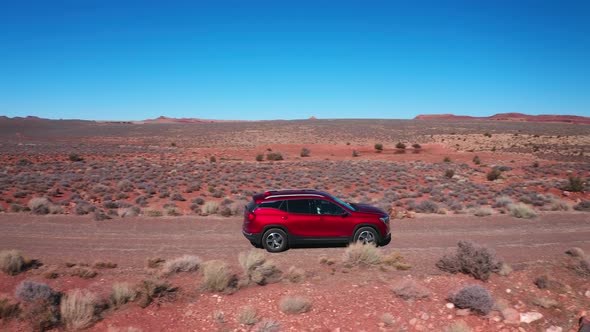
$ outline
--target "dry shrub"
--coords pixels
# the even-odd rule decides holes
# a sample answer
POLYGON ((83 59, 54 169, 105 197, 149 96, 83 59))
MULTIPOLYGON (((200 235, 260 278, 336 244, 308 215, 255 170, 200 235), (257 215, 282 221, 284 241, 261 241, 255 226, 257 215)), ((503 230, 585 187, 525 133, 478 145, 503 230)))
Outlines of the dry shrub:
POLYGON ((297 296, 287 296, 282 298, 279 304, 279 307, 282 312, 289 314, 299 314, 307 312, 311 309, 312 306, 311 301, 303 297, 297 296))
POLYGON ((143 308, 148 306, 156 299, 160 299, 173 297, 178 289, 172 286, 167 282, 159 280, 149 279, 145 279, 136 285, 135 289, 139 305, 143 308))
POLYGON ((259 285, 264 285, 270 283, 279 281, 281 279, 282 273, 274 264, 272 261, 268 261, 265 254, 260 251, 254 250, 250 250, 248 253, 239 253, 239 262, 248 280, 248 283, 255 283, 259 285))
POLYGON ((147 209, 143 211, 143 213, 144 215, 150 217, 159 217, 163 216, 163 212, 161 210, 151 209, 147 209))
POLYGON ((468 241, 459 241, 457 250, 455 254, 443 256, 436 264, 437 267, 442 270, 451 273, 462 273, 470 275, 477 279, 485 281, 489 278, 490 274, 494 272, 498 272, 501 266, 501 262, 498 261, 493 250, 480 246, 468 241))
POLYGON ((456 293, 450 296, 449 301, 459 308, 464 309, 469 309, 477 313, 485 315, 490 312, 494 305, 494 301, 487 289, 479 285, 471 285, 463 288, 456 293))
POLYGON ((70 271, 70 276, 76 276, 85 279, 90 279, 95 277, 98 273, 95 271, 91 269, 83 267, 79 267, 70 271))
POLYGON ((56 303, 59 299, 59 293, 53 290, 51 287, 44 283, 39 283, 27 280, 20 282, 15 291, 15 297, 23 301, 27 302, 42 301, 46 301, 52 303, 56 303))
POLYGON ((343 257, 343 262, 347 265, 351 266, 368 265, 379 265, 382 261, 382 255, 379 249, 375 245, 371 244, 364 244, 357 242, 349 245, 345 251, 343 257))
POLYGON ((319 258, 319 262, 320 264, 330 266, 335 264, 335 262, 334 260, 324 256, 323 256, 319 258))
POLYGON ((408 280, 406 279, 401 282, 395 286, 392 290, 395 295, 405 300, 415 300, 427 298, 430 296, 430 291, 425 287, 419 284, 413 280, 408 280))
POLYGON ((262 321, 255 327, 255 331, 258 332, 276 332, 280 331, 281 326, 279 322, 271 319, 266 319, 262 321))
POLYGON ((249 325, 254 325, 258 322, 257 309, 251 306, 245 306, 241 308, 240 309, 238 316, 238 321, 240 324, 249 325))
POLYGON ((0 319, 8 320, 13 318, 17 318, 20 314, 21 312, 20 305, 17 303, 12 303, 9 299, 5 298, 0 298, 0 319))
POLYGON ((73 330, 78 330, 86 328, 92 325, 97 319, 96 310, 97 312, 98 297, 93 293, 85 290, 75 289, 65 294, 60 305, 60 311, 63 322, 68 329, 73 330))
POLYGON ((44 197, 35 197, 30 200, 29 201, 27 205, 33 214, 44 215, 49 214, 50 212, 50 205, 52 205, 51 201, 48 198, 44 197))
POLYGON ((474 211, 474 215, 480 217, 489 216, 493 214, 493 209, 492 209, 488 207, 479 207, 474 211))
POLYGON ((35 301, 27 305, 23 316, 24 320, 28 322, 30 326, 32 331, 45 331, 53 329, 57 327, 60 323, 60 309, 58 305, 44 301, 35 301))
POLYGON ((508 206, 508 209, 513 217, 519 218, 530 219, 536 217, 537 215, 533 208, 532 208, 527 205, 522 203, 517 203, 519 204, 513 204, 508 206))
POLYGON ((198 270, 201 264, 201 260, 199 257, 192 255, 185 255, 169 261, 163 264, 162 273, 168 275, 181 272, 190 272, 198 270))
POLYGON ((571 256, 580 258, 585 257, 585 253, 582 248, 577 247, 573 247, 565 251, 566 254, 571 256))
POLYGON ((0 270, 9 275, 15 275, 21 272, 25 269, 26 263, 26 259, 20 251, 16 250, 4 250, 0 252, 0 270))
POLYGON ((399 252, 393 251, 388 254, 382 257, 382 259, 381 263, 387 266, 391 266, 398 270, 407 270, 411 269, 411 265, 405 262, 403 257, 399 252))
POLYGON ((579 259, 576 263, 571 264, 571 269, 579 275, 586 278, 590 278, 590 258, 586 257, 587 258, 583 258, 579 259))
POLYGON ((116 263, 100 261, 98 261, 94 263, 94 267, 96 268, 103 269, 112 269, 117 267, 118 266, 116 263))
POLYGON ((129 302, 131 302, 136 299, 137 294, 137 290, 132 287, 129 283, 123 282, 113 283, 111 292, 109 298, 112 306, 116 308, 129 302))
POLYGON ((298 283, 303 281, 305 277, 305 271, 302 269, 291 266, 287 271, 285 274, 286 279, 290 282, 293 283, 298 283))
POLYGON ((153 268, 151 269, 160 268, 166 261, 166 260, 160 257, 154 257, 152 258, 148 258, 146 264, 148 268, 153 268))
POLYGON ((205 262, 203 270, 202 288, 207 291, 214 292, 227 292, 231 293, 237 289, 238 279, 237 275, 231 271, 231 268, 224 262, 216 260, 205 262))
POLYGON ((213 201, 209 201, 205 203, 202 209, 203 214, 208 215, 216 214, 217 213, 219 209, 219 205, 217 202, 213 201))

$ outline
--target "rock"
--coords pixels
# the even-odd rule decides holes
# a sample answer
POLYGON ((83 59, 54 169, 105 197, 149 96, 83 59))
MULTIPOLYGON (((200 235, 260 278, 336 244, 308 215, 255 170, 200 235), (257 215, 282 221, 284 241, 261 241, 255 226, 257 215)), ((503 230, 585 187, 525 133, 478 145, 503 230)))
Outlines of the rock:
POLYGON ((528 312, 526 313, 522 313, 520 316, 520 321, 527 324, 543 318, 543 316, 541 313, 537 312, 528 312))
POLYGON ((589 290, 585 292, 585 296, 588 298, 590 298, 590 290, 589 290))
POLYGON ((446 303, 446 308, 451 309, 455 308, 454 307, 454 304, 449 302, 450 303, 446 303))
POLYGON ((511 293, 512 290, 510 289, 506 289, 506 293, 509 293, 507 294, 511 293))
POLYGON ((424 320, 428 320, 430 317, 427 313, 423 313, 421 316, 421 319, 424 320))
POLYGON ((455 314, 458 316, 466 316, 470 315, 470 309, 460 309, 458 310, 457 310, 455 314))
POLYGON ((520 319, 521 319, 520 313, 516 310, 512 308, 506 308, 501 311, 503 317, 506 324, 516 325, 520 323, 520 319))
POLYGON ((556 326, 551 326, 545 330, 547 331, 545 332, 561 332, 564 330, 560 327, 556 326))
POLYGON ((413 326, 417 323, 417 319, 416 318, 412 318, 409 322, 409 324, 413 326))

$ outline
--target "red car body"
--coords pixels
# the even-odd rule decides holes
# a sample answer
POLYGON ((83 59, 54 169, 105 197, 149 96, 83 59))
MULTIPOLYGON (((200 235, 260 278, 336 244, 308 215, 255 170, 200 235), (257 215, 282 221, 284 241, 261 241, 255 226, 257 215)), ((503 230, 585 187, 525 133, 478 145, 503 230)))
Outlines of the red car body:
POLYGON ((344 244, 356 241, 378 245, 387 245, 391 239, 388 214, 382 210, 372 206, 363 204, 350 204, 342 201, 327 193, 315 190, 281 190, 255 194, 251 202, 247 204, 244 211, 243 234, 254 246, 263 247, 272 252, 283 251, 290 247, 301 245, 334 244, 344 244))

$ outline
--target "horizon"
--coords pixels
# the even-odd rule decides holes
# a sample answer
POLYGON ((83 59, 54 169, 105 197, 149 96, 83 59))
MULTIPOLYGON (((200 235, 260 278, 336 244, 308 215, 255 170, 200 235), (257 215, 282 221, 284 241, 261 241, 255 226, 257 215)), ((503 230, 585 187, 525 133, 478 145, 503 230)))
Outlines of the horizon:
POLYGON ((160 117, 229 120, 358 119, 411 119, 420 114, 450 114, 483 117, 501 113, 510 113, 590 116, 590 3, 583 1, 534 1, 479 3, 464 1, 421 1, 417 3, 378 1, 305 1, 289 2, 224 0, 198 3, 175 1, 166 5, 131 1, 59 1, 48 3, 5 4, 0 17, 0 41, 5 47, 0 58, 0 114, 9 117, 35 116, 50 119, 73 119, 103 121, 140 121, 160 117))

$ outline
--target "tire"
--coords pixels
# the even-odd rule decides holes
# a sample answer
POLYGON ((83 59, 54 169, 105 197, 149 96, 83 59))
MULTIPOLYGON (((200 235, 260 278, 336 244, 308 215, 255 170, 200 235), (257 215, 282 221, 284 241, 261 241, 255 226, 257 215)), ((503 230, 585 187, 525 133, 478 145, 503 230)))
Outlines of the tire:
POLYGON ((371 227, 360 227, 355 233, 353 238, 353 242, 360 242, 364 244, 373 244, 378 247, 379 242, 379 238, 377 232, 371 227))
POLYGON ((288 239, 287 234, 282 230, 277 228, 268 229, 264 234, 262 238, 262 246, 269 252, 273 253, 280 252, 284 251, 288 249, 288 239))

